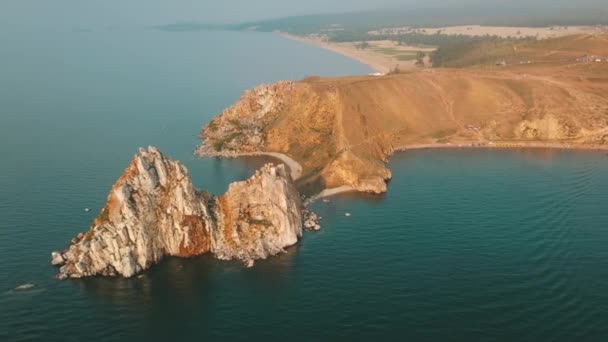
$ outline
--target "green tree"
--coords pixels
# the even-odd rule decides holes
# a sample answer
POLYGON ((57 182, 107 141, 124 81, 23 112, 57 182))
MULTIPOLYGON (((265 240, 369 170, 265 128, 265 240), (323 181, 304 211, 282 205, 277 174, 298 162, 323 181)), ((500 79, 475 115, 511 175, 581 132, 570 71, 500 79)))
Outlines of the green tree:
POLYGON ((416 58, 416 62, 415 65, 419 66, 423 66, 425 65, 424 60, 426 56, 427 55, 423 52, 422 51, 418 51, 416 58))
POLYGON ((358 43, 354 46, 358 49, 363 50, 367 49, 371 46, 367 41, 363 41, 363 42, 358 43))

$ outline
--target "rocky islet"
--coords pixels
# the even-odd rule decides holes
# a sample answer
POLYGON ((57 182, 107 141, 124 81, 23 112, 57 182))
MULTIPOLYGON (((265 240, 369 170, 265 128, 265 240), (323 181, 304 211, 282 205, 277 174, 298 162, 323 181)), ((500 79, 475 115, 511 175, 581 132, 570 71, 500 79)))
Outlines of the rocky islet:
POLYGON ((253 265, 254 260, 268 258, 297 243, 302 234, 302 202, 290 176, 284 165, 267 164, 245 181, 232 183, 225 194, 218 196, 194 188, 186 168, 180 163, 166 157, 157 148, 149 147, 138 152, 122 175, 112 187, 106 204, 87 232, 78 234, 64 252, 53 252, 51 263, 60 267, 57 278, 62 279, 101 275, 130 277, 158 262, 165 256, 190 257, 207 253, 224 260, 241 260, 247 265, 253 265))

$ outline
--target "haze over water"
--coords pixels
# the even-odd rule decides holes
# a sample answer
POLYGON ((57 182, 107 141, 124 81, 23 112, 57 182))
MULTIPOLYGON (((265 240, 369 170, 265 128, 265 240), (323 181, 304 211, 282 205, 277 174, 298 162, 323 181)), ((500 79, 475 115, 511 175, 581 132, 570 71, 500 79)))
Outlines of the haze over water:
POLYGON ((3 45, 0 57, 0 218, 0 341, 161 340, 176 339, 247 340, 288 338, 295 341, 392 339, 540 341, 604 340, 608 335, 608 158, 602 153, 541 151, 421 151, 398 154, 390 163, 394 178, 385 196, 342 196, 314 206, 323 219, 321 233, 307 233, 301 243, 284 254, 245 270, 239 263, 217 261, 207 256, 186 260, 169 258, 138 278, 55 281, 49 252, 63 248, 79 232, 85 231, 104 203, 108 190, 140 146, 155 145, 171 157, 185 162, 196 185, 218 194, 224 192, 229 182, 247 178, 264 160, 197 160, 192 154, 200 126, 236 100, 244 90, 260 83, 314 75, 332 76, 367 73, 369 69, 338 55, 267 34, 206 32, 172 33, 141 29, 82 32, 33 31, 18 37, 0 31, 3 45), (17 292, 12 289, 24 283, 36 284, 31 291, 17 292))

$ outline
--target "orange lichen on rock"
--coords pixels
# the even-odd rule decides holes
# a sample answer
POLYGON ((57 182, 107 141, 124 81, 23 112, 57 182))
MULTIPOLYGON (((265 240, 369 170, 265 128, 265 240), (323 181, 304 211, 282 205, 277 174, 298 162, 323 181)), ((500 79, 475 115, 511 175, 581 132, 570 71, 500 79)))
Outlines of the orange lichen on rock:
POLYGON ((210 232, 206 224, 205 219, 199 216, 191 215, 186 215, 180 224, 184 227, 187 227, 189 234, 183 237, 182 241, 180 242, 178 256, 183 257, 188 257, 208 253, 211 249, 211 241, 210 232))
MULTIPOLYGON (((234 247, 236 244, 233 238, 234 234, 234 223, 235 219, 233 218, 230 201, 229 197, 223 196, 218 197, 219 207, 221 211, 222 223, 222 233, 224 244, 230 247, 234 247)), ((250 180, 245 181, 250 183, 250 180)))

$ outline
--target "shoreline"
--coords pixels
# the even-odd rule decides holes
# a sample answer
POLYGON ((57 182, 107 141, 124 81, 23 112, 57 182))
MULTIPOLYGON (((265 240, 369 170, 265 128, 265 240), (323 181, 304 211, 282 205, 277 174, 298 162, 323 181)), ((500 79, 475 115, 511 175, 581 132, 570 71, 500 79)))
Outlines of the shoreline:
POLYGON ((431 149, 509 149, 513 150, 522 149, 546 149, 559 150, 582 151, 608 151, 608 145, 579 145, 555 143, 528 143, 524 144, 517 142, 494 143, 492 144, 481 144, 477 142, 466 142, 468 143, 452 144, 431 143, 423 144, 418 144, 404 145, 394 148, 394 152, 405 152, 410 150, 431 149))
POLYGON ((385 62, 381 62, 376 58, 367 56, 363 53, 354 53, 343 47, 337 44, 325 42, 321 40, 300 36, 298 36, 283 32, 278 32, 277 34, 287 39, 311 45, 329 51, 333 52, 365 65, 370 68, 374 72, 385 74, 389 72, 394 67, 393 63, 388 64, 385 62))
MULTIPOLYGON (((405 145, 394 148, 394 152, 389 156, 389 160, 395 153, 422 150, 447 150, 451 149, 474 150, 513 150, 517 151, 526 150, 552 150, 578 152, 592 152, 601 153, 608 152, 608 145, 580 145, 553 143, 528 143, 524 144, 515 142, 504 143, 482 144, 478 142, 467 142, 469 143, 451 144, 430 143, 424 144, 419 144, 405 145)), ((340 193, 349 192, 347 191, 338 191, 330 193, 333 195, 340 193)), ((341 188, 334 188, 336 191, 341 188)))
MULTIPOLYGON (((571 151, 608 152, 608 145, 577 145, 554 143, 529 143, 521 145, 517 142, 486 144, 481 144, 477 142, 467 142, 469 143, 452 144, 430 143, 405 145, 394 148, 393 152, 389 158, 396 153, 419 150, 446 149, 476 149, 499 150, 516 150, 539 149, 571 151)), ((302 177, 302 168, 299 162, 282 153, 274 152, 220 153, 213 154, 205 153, 203 154, 198 151, 195 153, 200 157, 209 157, 232 158, 245 157, 268 156, 280 160, 289 168, 291 176, 294 181, 302 177)), ((312 204, 318 200, 346 193, 365 193, 349 185, 343 185, 338 187, 324 189, 317 194, 312 196, 306 201, 306 205, 312 204)))
MULTIPOLYGON (((481 145, 475 146, 474 143, 446 145, 448 144, 428 143, 430 144, 415 144, 396 147, 391 157, 396 153, 419 150, 448 149, 468 149, 475 150, 479 149, 498 150, 515 150, 538 149, 570 151, 608 152, 608 146, 602 145, 593 145, 589 146, 554 144, 541 144, 543 143, 524 145, 519 146, 515 143, 509 144, 513 146, 499 145, 481 145)), ((316 195, 311 197, 308 203, 312 203, 320 199, 351 192, 362 193, 367 193, 358 190, 349 185, 343 185, 338 187, 325 189, 316 195)))
MULTIPOLYGON (((608 146, 602 145, 593 145, 587 146, 555 144, 542 144, 542 143, 523 145, 517 145, 517 143, 510 143, 511 146, 503 145, 472 145, 478 143, 454 144, 449 145, 436 143, 430 143, 426 144, 416 144, 400 146, 395 148, 394 152, 391 156, 399 152, 405 152, 419 150, 446 149, 477 149, 500 150, 515 150, 536 149, 540 150, 545 149, 550 150, 577 151, 604 152, 608 151, 608 146)), ((320 199, 351 192, 364 193, 348 185, 344 185, 339 187, 325 189, 316 195, 310 198, 309 203, 312 203, 320 199)))
POLYGON ((319 199, 330 197, 340 194, 344 193, 355 192, 360 192, 351 186, 347 185, 343 185, 343 186, 332 188, 325 189, 316 195, 312 196, 310 199, 311 203, 319 199))

